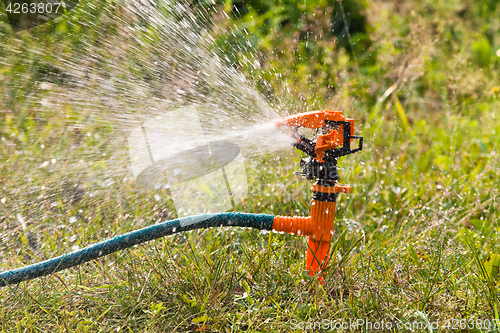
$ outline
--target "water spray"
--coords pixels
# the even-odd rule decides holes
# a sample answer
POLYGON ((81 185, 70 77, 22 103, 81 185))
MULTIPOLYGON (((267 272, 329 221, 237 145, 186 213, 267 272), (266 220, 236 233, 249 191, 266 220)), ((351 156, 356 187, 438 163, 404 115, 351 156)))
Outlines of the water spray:
POLYGON ((262 230, 285 232, 309 237, 307 252, 306 267, 312 277, 316 275, 322 280, 321 273, 327 268, 334 223, 336 199, 340 193, 350 193, 350 186, 340 184, 337 163, 340 157, 362 150, 363 137, 354 135, 354 120, 345 118, 340 111, 325 110, 304 113, 290 116, 274 121, 274 125, 290 127, 294 141, 292 145, 310 156, 301 160, 298 175, 316 181, 312 188, 311 215, 307 217, 291 217, 244 213, 221 213, 196 215, 163 222, 97 243, 80 250, 28 266, 0 273, 0 287, 18 283, 51 274, 148 241, 181 232, 197 229, 226 226, 239 227, 250 227, 262 230), (299 132, 300 128, 308 128, 315 132, 310 140, 299 132), (352 140, 360 140, 357 148, 351 149, 352 140))

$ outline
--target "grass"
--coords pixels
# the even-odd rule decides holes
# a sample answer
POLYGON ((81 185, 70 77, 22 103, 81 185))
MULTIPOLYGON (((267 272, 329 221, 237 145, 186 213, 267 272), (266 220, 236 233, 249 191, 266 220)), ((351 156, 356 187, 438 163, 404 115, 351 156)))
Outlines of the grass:
MULTIPOLYGON (((257 81, 268 80, 276 97, 287 85, 295 110, 305 111, 306 107, 337 107, 357 120, 357 131, 366 138, 363 152, 340 159, 342 182, 352 185, 352 194, 339 196, 331 262, 322 285, 305 273, 306 239, 293 236, 227 228, 189 232, 153 241, 53 275, 1 289, 0 326, 4 332, 171 332, 175 331, 250 332, 309 330, 307 325, 353 322, 439 323, 439 331, 480 332, 476 324, 499 319, 499 288, 494 266, 489 270, 488 257, 500 253, 498 216, 500 105, 498 69, 500 62, 495 50, 500 48, 498 5, 488 13, 489 2, 451 1, 445 3, 369 1, 364 6, 374 59, 351 55, 348 47, 331 48, 319 35, 323 28, 309 31, 321 40, 312 51, 283 24, 277 29, 255 29, 249 32, 264 61, 260 69, 246 73, 257 81), (290 47, 288 53, 271 54, 279 40, 290 47), (311 82, 308 72, 314 72, 319 83, 311 82), (322 53, 317 58, 300 52, 322 53), (321 76, 326 69, 335 75, 321 76)), ((41 26, 37 42, 26 33, 12 39, 2 27, 4 61, 0 62, 1 157, 0 180, 0 254, 4 270, 31 264, 176 215, 167 192, 139 190, 126 168, 125 131, 117 130, 106 116, 106 108, 72 104, 66 94, 75 91, 70 80, 58 77, 47 63, 64 68, 61 58, 76 55, 79 32, 66 36, 71 22, 41 26), (47 43, 52 53, 34 54, 40 43, 47 43), (41 82, 51 82, 50 89, 41 88, 41 82)), ((285 151, 248 160, 249 195, 238 211, 291 215, 309 215, 310 184, 290 174, 298 168, 299 154, 285 151)), ((75 11, 74 23, 92 16, 112 36, 117 28, 103 18, 107 16, 83 1, 81 11, 75 11)), ((214 14, 218 26, 253 23, 248 17, 226 21, 214 14)), ((106 37, 90 26, 88 34, 98 48, 106 37)), ((312 7, 303 9, 306 23, 321 14, 312 7)), ((136 59, 130 58, 119 65, 134 67, 136 59)), ((106 66, 96 60, 81 66, 106 66)), ((401 331, 429 331, 408 326, 401 331)), ((343 331, 370 331, 364 326, 343 331)), ((310 331, 327 331, 324 325, 310 331)), ((123 104, 134 110, 133 102, 123 104)))

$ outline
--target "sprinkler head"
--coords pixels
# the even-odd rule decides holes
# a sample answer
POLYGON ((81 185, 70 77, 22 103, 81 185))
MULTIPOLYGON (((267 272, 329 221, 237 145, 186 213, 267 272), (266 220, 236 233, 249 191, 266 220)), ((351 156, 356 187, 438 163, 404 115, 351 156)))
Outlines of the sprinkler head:
POLYGON ((310 157, 301 159, 300 170, 297 174, 311 180, 317 180, 311 188, 313 195, 311 202, 311 215, 307 217, 292 217, 276 216, 274 220, 273 229, 297 235, 304 235, 309 237, 306 265, 310 275, 317 275, 326 268, 328 262, 331 239, 334 231, 333 226, 335 215, 336 200, 339 193, 350 193, 351 189, 349 185, 342 185, 338 183, 339 177, 337 166, 337 160, 341 157, 362 150, 363 137, 354 135, 354 120, 346 118, 342 115, 342 111, 330 110, 322 110, 293 115, 273 121, 276 126, 286 126, 294 128, 291 135, 297 140, 292 145, 296 148, 306 153, 310 157), (307 128, 315 130, 315 136, 310 140, 298 132, 300 127, 307 128), (351 149, 350 143, 356 139, 360 141, 358 147, 351 149))

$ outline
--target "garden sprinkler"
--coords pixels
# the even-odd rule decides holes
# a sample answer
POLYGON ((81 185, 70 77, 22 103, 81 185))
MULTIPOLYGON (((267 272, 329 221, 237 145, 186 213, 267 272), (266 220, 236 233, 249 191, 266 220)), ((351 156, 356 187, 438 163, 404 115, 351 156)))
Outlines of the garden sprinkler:
POLYGON ((306 263, 306 267, 310 275, 314 275, 325 269, 328 263, 331 239, 334 231, 333 227, 335 215, 336 200, 339 193, 350 193, 352 188, 348 185, 342 185, 338 183, 340 179, 337 168, 337 160, 341 157, 362 150, 363 137, 354 135, 354 120, 345 118, 341 111, 325 110, 304 113, 290 116, 274 121, 277 126, 289 126, 293 128, 292 136, 296 141, 293 146, 307 154, 309 158, 303 158, 300 163, 300 172, 295 173, 309 180, 317 180, 311 188, 313 194, 311 202, 311 215, 307 217, 293 216, 295 217, 275 216, 273 224, 273 230, 298 235, 303 235, 309 237, 306 263), (307 128, 315 130, 314 139, 309 139, 299 133, 299 127, 307 128), (359 146, 353 150, 349 147, 354 139, 359 139, 359 146))
MULTIPOLYGON (((31 265, 0 273, 0 287, 55 273, 55 272, 87 262, 117 251, 158 238, 195 229, 226 226, 237 227, 250 227, 262 230, 271 230, 309 237, 306 263, 306 267, 310 275, 318 275, 319 280, 322 281, 321 273, 327 266, 334 221, 336 200, 339 193, 350 193, 350 186, 338 184, 339 176, 337 168, 337 161, 340 157, 362 150, 363 137, 354 135, 354 120, 345 118, 340 111, 324 110, 304 113, 290 116, 274 121, 275 126, 285 126, 293 128, 291 133, 295 141, 292 145, 310 156, 301 160, 299 175, 316 182, 312 187, 311 215, 307 217, 292 217, 232 212, 208 214, 184 217, 151 225, 86 247, 77 251, 31 265), (309 139, 298 132, 301 127, 315 130, 314 138, 309 139), (359 147, 351 149, 350 144, 355 139, 359 139, 359 147)), ((156 170, 148 169, 151 174, 156 175, 156 170)), ((221 161, 221 165, 227 162, 221 161)))

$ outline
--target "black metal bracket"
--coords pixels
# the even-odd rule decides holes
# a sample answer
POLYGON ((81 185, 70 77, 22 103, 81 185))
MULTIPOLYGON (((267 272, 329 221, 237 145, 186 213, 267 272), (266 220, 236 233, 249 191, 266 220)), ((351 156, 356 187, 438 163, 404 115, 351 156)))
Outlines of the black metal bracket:
POLYGON ((340 157, 357 152, 362 150, 363 146, 363 136, 351 135, 351 123, 348 121, 326 121, 324 128, 327 131, 331 129, 339 130, 341 125, 343 128, 343 146, 325 151, 324 162, 318 162, 316 159, 316 151, 315 153, 316 142, 303 136, 296 131, 294 136, 298 141, 292 145, 310 156, 309 158, 303 158, 300 163, 300 172, 295 172, 295 174, 311 180, 315 179, 323 181, 337 181, 339 178, 337 167, 337 161, 340 157), (351 139, 355 139, 359 140, 358 148, 351 149, 351 139))

